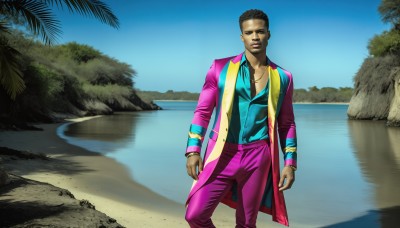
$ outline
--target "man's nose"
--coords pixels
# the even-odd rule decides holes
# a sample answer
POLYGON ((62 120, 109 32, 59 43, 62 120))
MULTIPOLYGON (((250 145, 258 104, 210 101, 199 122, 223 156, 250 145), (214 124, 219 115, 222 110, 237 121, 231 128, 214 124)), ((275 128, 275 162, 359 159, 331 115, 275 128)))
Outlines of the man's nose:
POLYGON ((252 37, 253 40, 258 40, 259 38, 258 34, 256 33, 254 33, 252 37))

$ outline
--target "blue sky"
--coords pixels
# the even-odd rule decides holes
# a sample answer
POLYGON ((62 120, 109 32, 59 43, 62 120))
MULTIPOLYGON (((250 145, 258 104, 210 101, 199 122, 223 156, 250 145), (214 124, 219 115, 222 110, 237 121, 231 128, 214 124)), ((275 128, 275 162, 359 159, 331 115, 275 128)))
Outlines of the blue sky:
POLYGON ((246 9, 258 8, 269 14, 271 37, 266 53, 272 61, 293 73, 295 88, 307 88, 312 86, 325 87, 352 87, 354 76, 368 54, 367 45, 369 39, 385 30, 391 26, 383 23, 377 10, 380 0, 287 0, 283 1, 261 0, 229 0, 175 0, 117 1, 105 0, 120 20, 120 29, 114 29, 93 19, 77 15, 72 15, 67 12, 56 12, 61 21, 63 33, 58 43, 74 41, 92 46, 105 54, 131 65, 138 73, 135 79, 135 87, 142 90, 154 90, 163 92, 167 90, 200 92, 206 73, 214 59, 235 55, 244 51, 243 44, 240 39, 238 18, 246 9))

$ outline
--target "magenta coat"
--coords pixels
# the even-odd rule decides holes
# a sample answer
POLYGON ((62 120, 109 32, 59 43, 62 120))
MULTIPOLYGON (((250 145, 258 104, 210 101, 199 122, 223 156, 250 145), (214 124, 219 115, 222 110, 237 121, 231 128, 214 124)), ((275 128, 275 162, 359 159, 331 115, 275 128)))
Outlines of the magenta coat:
MULTIPOLYGON (((216 114, 211 136, 214 140, 209 139, 204 158, 204 166, 209 166, 207 170, 200 173, 201 177, 198 181, 194 181, 193 185, 188 197, 186 204, 188 204, 192 196, 201 188, 211 175, 216 165, 223 150, 228 131, 232 110, 232 104, 234 96, 236 80, 241 60, 243 53, 237 56, 215 60, 208 72, 198 102, 190 128, 186 152, 200 152, 203 140, 205 136, 210 120, 212 114, 215 108, 216 114)), ((293 89, 292 74, 268 60, 269 80, 268 109, 268 125, 272 162, 270 175, 268 179, 264 198, 259 210, 272 215, 273 220, 284 225, 288 226, 288 218, 283 193, 278 190, 278 186, 280 175, 280 171, 278 137, 278 133, 281 148, 283 152, 284 165, 290 165, 297 166, 297 151, 296 129, 294 118, 292 101, 293 89)), ((232 194, 227 194, 222 202, 234 208, 236 207, 236 203, 232 194)))

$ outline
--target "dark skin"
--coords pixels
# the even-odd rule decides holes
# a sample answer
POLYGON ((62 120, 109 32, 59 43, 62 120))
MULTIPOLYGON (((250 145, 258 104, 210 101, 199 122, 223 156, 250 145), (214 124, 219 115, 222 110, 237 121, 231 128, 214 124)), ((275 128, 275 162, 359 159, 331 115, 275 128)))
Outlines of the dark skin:
MULTIPOLYGON (((258 93, 263 89, 264 89, 268 81, 267 61, 266 54, 266 50, 270 36, 270 32, 267 27, 264 20, 258 19, 250 19, 242 22, 242 33, 240 35, 245 47, 245 54, 249 63, 251 83, 251 94, 253 98, 258 93)), ((198 153, 187 158, 186 166, 188 175, 192 177, 194 180, 198 180, 198 175, 203 169, 203 161, 198 153)), ((282 170, 279 185, 279 191, 283 191, 291 188, 295 180, 295 176, 294 169, 289 166, 285 166, 282 170)))

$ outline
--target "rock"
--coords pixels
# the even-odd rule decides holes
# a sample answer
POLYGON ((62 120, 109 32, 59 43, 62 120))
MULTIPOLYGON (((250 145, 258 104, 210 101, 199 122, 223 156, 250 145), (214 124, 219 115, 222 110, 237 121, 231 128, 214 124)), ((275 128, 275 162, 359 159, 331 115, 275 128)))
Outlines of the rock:
POLYGON ((10 182, 8 175, 5 171, 0 169, 0 187, 6 185, 10 182))
POLYGON ((69 191, 65 189, 61 189, 63 190, 60 190, 58 195, 61 196, 66 195, 64 196, 69 196, 70 198, 75 199, 74 195, 69 191))
POLYGON ((398 67, 393 70, 393 76, 394 80, 393 81, 394 91, 394 95, 391 103, 389 112, 387 120, 387 125, 389 126, 393 126, 400 127, 400 67, 398 67))
POLYGON ((95 206, 92 204, 87 200, 80 200, 79 204, 81 205, 79 206, 85 207, 89 209, 94 209, 95 211, 95 206))
POLYGON ((49 184, 27 179, 9 173, 10 183, 6 186, 0 187, 0 227, 20 228, 21 227, 51 227, 64 228, 71 227, 99 227, 116 228, 123 227, 116 220, 99 211, 95 210, 93 205, 86 200, 79 201, 73 198, 68 190, 59 188, 49 184))
POLYGON ((354 93, 351 99, 347 113, 350 119, 388 120, 387 124, 391 126, 400 125, 400 89, 399 85, 400 73, 400 56, 386 56, 384 57, 372 57, 365 60, 354 79, 354 93))

